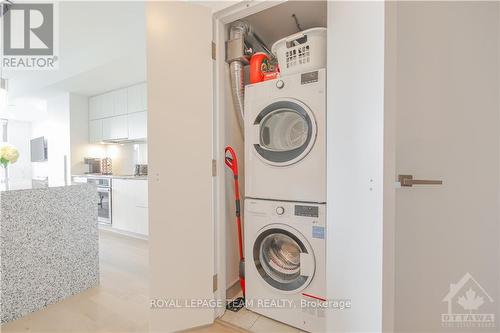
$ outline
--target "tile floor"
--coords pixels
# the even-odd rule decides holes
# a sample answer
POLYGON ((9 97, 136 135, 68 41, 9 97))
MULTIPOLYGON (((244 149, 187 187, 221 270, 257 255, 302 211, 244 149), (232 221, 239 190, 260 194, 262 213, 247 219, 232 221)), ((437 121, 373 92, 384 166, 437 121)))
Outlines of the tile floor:
MULTIPOLYGON (((271 319, 243 308, 237 312, 226 310, 223 316, 219 319, 221 322, 225 322, 253 333, 299 333, 303 331, 271 319)), ((227 297, 232 299, 242 295, 239 285, 236 284, 234 287, 229 289, 227 293, 227 297)))

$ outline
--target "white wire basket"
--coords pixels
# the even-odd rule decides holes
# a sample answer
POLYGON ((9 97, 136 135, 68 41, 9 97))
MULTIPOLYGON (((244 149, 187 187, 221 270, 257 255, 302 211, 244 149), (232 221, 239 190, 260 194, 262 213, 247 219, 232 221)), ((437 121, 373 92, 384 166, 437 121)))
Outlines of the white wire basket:
POLYGON ((277 57, 281 74, 286 75, 315 70, 326 67, 326 41, 327 29, 319 27, 305 30, 279 40, 272 45, 272 52, 277 57))

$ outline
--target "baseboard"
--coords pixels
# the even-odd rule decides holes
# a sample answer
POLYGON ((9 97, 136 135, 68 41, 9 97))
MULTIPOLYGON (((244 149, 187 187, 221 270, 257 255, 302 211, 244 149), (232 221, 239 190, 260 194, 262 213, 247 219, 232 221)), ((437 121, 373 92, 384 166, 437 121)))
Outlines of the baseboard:
POLYGON ((146 235, 139 234, 122 230, 114 228, 109 226, 99 225, 99 230, 122 235, 131 237, 143 240, 148 240, 148 236, 146 235))
POLYGON ((226 288, 226 298, 229 299, 235 298, 241 291, 240 283, 239 278, 237 280, 231 283, 229 287, 226 288))

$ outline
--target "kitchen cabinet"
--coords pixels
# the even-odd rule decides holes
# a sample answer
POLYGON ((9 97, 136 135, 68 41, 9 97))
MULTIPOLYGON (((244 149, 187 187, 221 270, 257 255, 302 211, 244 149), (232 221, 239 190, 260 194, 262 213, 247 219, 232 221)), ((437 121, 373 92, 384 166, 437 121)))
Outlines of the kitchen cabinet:
POLYGON ((126 89, 121 89, 114 91, 110 93, 110 96, 112 100, 113 110, 113 115, 115 116, 124 115, 128 113, 128 104, 127 89, 125 88, 126 89))
POLYGON ((141 83, 130 87, 116 90, 89 98, 89 134, 90 142, 94 143, 103 141, 124 140, 133 140, 142 141, 147 138, 147 88, 146 83, 141 83))
POLYGON ((112 227, 117 229, 142 235, 148 235, 149 231, 148 224, 148 184, 147 180, 128 179, 118 179, 114 178, 112 185, 112 194, 113 216, 112 227))
POLYGON ((120 115, 128 114, 127 89, 126 89, 121 89, 100 95, 94 96, 89 98, 89 120, 101 119, 115 116, 120 115))
POLYGON ((147 110, 147 87, 146 83, 142 83, 127 88, 127 92, 128 102, 128 112, 133 113, 147 110))
POLYGON ((143 111, 144 112, 139 112, 133 113, 128 115, 128 130, 129 140, 139 140, 147 138, 147 112, 143 111))
POLYGON ((100 96, 99 97, 99 101, 98 105, 100 105, 99 113, 99 118, 113 117, 114 113, 114 103, 113 94, 111 93, 107 93, 100 96))
POLYGON ((89 98, 89 119, 92 120, 98 119, 101 118, 100 115, 100 106, 99 104, 101 100, 100 100, 99 96, 94 96, 89 98))
POLYGON ((103 140, 121 140, 128 139, 128 122, 127 115, 121 115, 123 116, 118 116, 102 119, 102 136, 103 140))
POLYGON ((95 120, 91 120, 89 123, 89 141, 92 143, 98 143, 102 141, 103 139, 103 121, 102 119, 99 119, 95 120))
POLYGON ((95 96, 89 98, 89 119, 92 120, 100 119, 113 116, 114 112, 112 96, 109 94, 105 94, 101 95, 95 96))

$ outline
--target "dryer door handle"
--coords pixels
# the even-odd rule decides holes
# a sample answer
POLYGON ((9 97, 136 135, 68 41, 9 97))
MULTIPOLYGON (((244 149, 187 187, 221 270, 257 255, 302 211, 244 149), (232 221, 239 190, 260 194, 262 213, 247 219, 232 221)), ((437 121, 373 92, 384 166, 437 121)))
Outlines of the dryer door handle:
POLYGON ((260 135, 260 124, 254 124, 252 128, 252 143, 257 145, 261 146, 260 135))
POLYGON ((308 277, 313 275, 315 267, 314 258, 311 254, 302 252, 301 254, 300 252, 300 274, 303 276, 308 276, 308 277))
POLYGON ((262 128, 261 124, 257 124, 253 126, 252 131, 253 139, 252 137, 252 142, 253 144, 259 146, 261 150, 262 149, 266 151, 272 152, 273 150, 268 148, 271 142, 271 133, 270 133, 268 128, 262 128))

